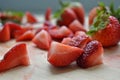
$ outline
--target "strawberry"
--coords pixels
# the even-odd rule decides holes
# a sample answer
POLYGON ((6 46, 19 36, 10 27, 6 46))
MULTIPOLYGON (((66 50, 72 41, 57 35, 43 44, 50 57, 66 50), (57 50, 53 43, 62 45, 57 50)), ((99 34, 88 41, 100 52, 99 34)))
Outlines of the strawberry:
POLYGON ((28 41, 33 39, 34 35, 35 34, 31 31, 27 31, 24 33, 16 39, 17 43, 19 41, 28 41))
POLYGON ((103 14, 99 17, 101 18, 96 18, 99 20, 95 20, 97 21, 93 24, 93 28, 92 26, 90 30, 88 33, 90 33, 92 37, 92 39, 97 40, 102 43, 103 46, 106 47, 114 46, 114 45, 118 44, 119 40, 120 26, 119 22, 115 17, 103 14), (100 21, 101 19, 101 23, 100 21), (97 22, 97 26, 96 24, 97 22))
POLYGON ((19 25, 15 23, 9 22, 8 22, 4 25, 7 26, 8 26, 10 31, 11 38, 14 38, 15 37, 15 33, 13 32, 20 30, 22 30, 22 27, 19 25))
POLYGON ((97 10, 100 10, 100 7, 94 7, 89 13, 88 17, 89 21, 89 25, 93 25, 92 24, 94 20, 97 15, 97 10))
POLYGON ((81 67, 82 68, 86 68, 90 67, 103 63, 102 59, 103 53, 103 48, 100 42, 94 40, 94 41, 89 42, 84 49, 84 51, 79 57, 76 61, 77 61, 77 65, 81 67))
POLYGON ((51 13, 51 8, 47 8, 45 15, 45 19, 46 21, 50 21, 51 13))
POLYGON ((26 44, 22 43, 20 44, 18 44, 13 47, 6 53, 4 57, 0 62, 0 72, 13 68, 20 65, 27 66, 30 64, 28 55, 26 47, 26 44))
MULTIPOLYGON (((69 26, 69 25, 73 20, 77 19, 77 17, 73 10, 70 8, 66 8, 62 14, 61 13, 62 22, 63 20, 63 25, 68 26, 69 26), (68 18, 68 16, 69 16, 69 17, 68 18)), ((58 25, 59 25, 59 24, 58 23, 58 25)))
POLYGON ((81 3, 73 2, 72 4, 72 8, 75 13, 77 16, 78 21, 83 25, 85 20, 84 21, 85 17, 85 13, 84 8, 81 3))
POLYGON ((55 42, 53 42, 52 41, 51 46, 48 52, 48 62, 54 66, 58 67, 62 67, 67 66, 77 59, 77 58, 82 54, 83 50, 79 48, 66 45, 65 45, 61 43, 55 42))
POLYGON ((6 41, 10 40, 10 32, 9 27, 5 25, 1 31, 0 32, 0 42, 6 42, 6 41))
POLYGON ((30 12, 26 12, 25 15, 28 23, 36 23, 37 21, 37 20, 30 12))
POLYGON ((69 25, 73 20, 78 19, 78 22, 79 20, 81 24, 84 24, 84 9, 82 5, 80 3, 76 2, 64 2, 60 1, 61 9, 58 10, 54 15, 54 17, 58 19, 57 22, 58 25, 63 26, 61 25, 69 26, 69 25))
POLYGON ((82 31, 86 32, 86 31, 83 27, 83 26, 78 20, 74 20, 71 24, 70 22, 69 29, 70 29, 75 33, 77 31, 82 31))
POLYGON ((80 31, 78 35, 78 33, 71 39, 72 38, 67 38, 63 39, 62 43, 72 46, 79 47, 80 48, 84 48, 89 41, 91 41, 91 40, 85 33, 81 31, 81 33, 80 31))
POLYGON ((49 32, 52 38, 57 39, 62 39, 66 37, 71 36, 73 35, 72 31, 65 26, 62 26, 62 27, 49 30, 49 32))
POLYGON ((50 46, 52 40, 50 35, 49 35, 47 31, 43 30, 38 33, 36 35, 32 40, 32 42, 36 44, 40 49, 43 49, 48 50, 50 46))

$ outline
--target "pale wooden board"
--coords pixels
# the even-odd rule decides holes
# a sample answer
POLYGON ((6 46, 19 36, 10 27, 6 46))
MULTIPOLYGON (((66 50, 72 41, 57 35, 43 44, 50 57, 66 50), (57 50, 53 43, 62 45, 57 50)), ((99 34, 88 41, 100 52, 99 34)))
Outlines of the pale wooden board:
MULTIPOLYGON (((75 63, 74 63, 67 67, 63 68, 58 68, 54 67, 47 62, 47 57, 46 59, 47 52, 37 48, 32 42, 26 42, 29 55, 31 64, 28 66, 27 67, 21 66, 11 69, 5 72, 0 73, 0 80, 120 80, 120 47, 119 45, 108 49, 105 49, 104 58, 103 56, 104 64, 89 68, 90 69, 84 69, 77 67, 75 63)), ((3 56, 5 52, 7 52, 12 46, 16 44, 15 40, 12 40, 5 43, 0 43, 0 55, 3 56)))
MULTIPOLYGON (((31 42, 25 42, 27 45, 28 52, 30 59, 31 64, 28 66, 27 67, 21 66, 14 68, 5 72, 0 73, 0 80, 120 80, 120 45, 111 48, 105 49, 105 50, 103 58, 104 64, 92 67, 88 69, 84 69, 80 68, 74 63, 71 65, 67 67, 63 68, 58 68, 54 67, 47 62, 47 52, 38 48, 31 42)), ((5 43, 0 43, 0 58, 2 58, 6 52, 16 44, 15 40, 12 40, 5 43)), ((43 22, 43 17, 39 17, 41 22, 43 22)), ((37 27, 41 26, 38 24, 39 25, 34 25, 37 27)), ((87 20, 87 16, 86 18, 86 23, 87 23, 88 23, 87 20)), ((87 24, 86 25, 86 29, 88 27, 87 24)))

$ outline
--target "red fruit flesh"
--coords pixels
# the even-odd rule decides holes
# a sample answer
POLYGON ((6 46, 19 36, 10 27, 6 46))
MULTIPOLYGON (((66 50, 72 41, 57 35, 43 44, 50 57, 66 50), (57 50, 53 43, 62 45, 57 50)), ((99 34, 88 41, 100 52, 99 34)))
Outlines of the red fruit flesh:
POLYGON ((19 44, 16 45, 6 53, 3 59, 2 61, 1 59, 0 66, 0 72, 13 68, 20 65, 27 66, 30 64, 28 55, 26 47, 27 46, 23 43, 19 44))
POLYGON ((43 30, 41 31, 37 34, 36 35, 32 40, 32 42, 36 44, 40 49, 43 49, 48 50, 50 46, 52 40, 50 35, 49 35, 47 31, 43 30))
POLYGON ((33 39, 34 35, 35 34, 31 31, 28 31, 26 32, 20 36, 16 39, 17 43, 19 41, 29 41, 33 39))
POLYGON ((83 6, 82 5, 80 6, 73 6, 72 8, 75 13, 77 16, 77 18, 82 25, 83 25, 85 20, 84 21, 85 15, 85 14, 83 6))
POLYGON ((83 50, 79 48, 66 45, 56 42, 52 42, 51 45, 51 46, 48 52, 48 62, 54 66, 58 67, 62 67, 67 66, 74 61, 82 54, 83 50))
POLYGON ((13 32, 17 31, 22 30, 22 27, 19 25, 15 23, 9 22, 4 25, 7 26, 8 26, 10 31, 11 38, 14 38, 15 37, 15 33, 13 32))
POLYGON ((97 40, 102 43, 103 47, 110 47, 115 45, 118 44, 119 40, 120 26, 119 21, 114 17, 110 16, 109 19, 109 23, 105 28, 105 29, 100 30, 93 34, 92 37, 94 40, 97 40))
POLYGON ((82 31, 86 32, 86 31, 83 27, 83 26, 78 20, 74 20, 69 26, 69 30, 70 29, 75 33, 77 31, 82 31))
POLYGON ((30 23, 36 23, 37 21, 37 20, 30 12, 26 12, 25 14, 27 19, 27 22, 30 23))
POLYGON ((54 29, 49 30, 49 32, 50 34, 53 39, 62 39, 69 36, 72 36, 73 34, 71 30, 64 26, 62 26, 62 27, 54 29))
POLYGON ((68 26, 69 26, 69 25, 73 20, 77 19, 77 17, 73 10, 71 8, 67 8, 67 10, 66 8, 61 16, 63 23, 63 25, 68 26))
POLYGON ((76 36, 75 36, 71 39, 63 39, 62 43, 72 46, 79 47, 80 48, 84 48, 89 41, 91 41, 91 40, 85 33, 81 31, 80 33, 79 31, 79 35, 77 32, 76 36))
POLYGON ((5 42, 9 40, 10 40, 10 31, 8 26, 4 26, 2 30, 0 32, 0 42, 5 42))
POLYGON ((77 65, 83 68, 86 68, 94 66, 102 63, 103 49, 102 45, 100 45, 102 44, 97 41, 92 41, 88 43, 84 49, 84 53, 83 51, 82 55, 80 55, 80 56, 77 60, 77 65))
POLYGON ((51 13, 51 8, 47 8, 45 15, 45 19, 46 21, 50 21, 51 13))

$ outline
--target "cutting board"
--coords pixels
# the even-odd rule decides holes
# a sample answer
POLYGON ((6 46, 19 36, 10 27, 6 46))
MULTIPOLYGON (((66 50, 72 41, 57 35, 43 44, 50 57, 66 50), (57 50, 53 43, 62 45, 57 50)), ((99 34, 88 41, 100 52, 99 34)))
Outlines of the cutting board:
MULTIPOLYGON (((0 73, 0 80, 120 80, 120 45, 115 46, 110 48, 105 49, 105 52, 103 58, 104 64, 99 65, 86 69, 79 68, 75 63, 72 63, 70 66, 62 68, 58 68, 54 67, 47 62, 47 51, 42 50, 38 48, 31 42, 25 42, 27 45, 28 52, 30 59, 31 64, 28 66, 20 66, 9 70, 4 72, 0 73)), ((5 52, 7 52, 10 48, 16 44, 15 40, 12 40, 5 43, 0 43, 0 55, 1 57, 4 56, 5 52)))
MULTIPOLYGON (((89 69, 83 69, 77 66, 76 63, 72 63, 70 66, 62 68, 58 68, 54 67, 50 64, 48 63, 47 58, 47 51, 42 50, 38 48, 37 48, 35 44, 31 42, 24 42, 27 44, 27 48, 31 64, 28 66, 20 66, 9 70, 4 72, 0 73, 0 80, 120 80, 120 44, 116 46, 110 48, 104 49, 104 54, 103 59, 104 63, 103 64, 88 68, 89 69)), ((17 44, 15 40, 12 40, 5 43, 0 43, 0 56, 1 60, 2 58, 6 52, 16 44, 17 44)), ((39 18, 42 19, 42 18, 44 17, 39 18)))

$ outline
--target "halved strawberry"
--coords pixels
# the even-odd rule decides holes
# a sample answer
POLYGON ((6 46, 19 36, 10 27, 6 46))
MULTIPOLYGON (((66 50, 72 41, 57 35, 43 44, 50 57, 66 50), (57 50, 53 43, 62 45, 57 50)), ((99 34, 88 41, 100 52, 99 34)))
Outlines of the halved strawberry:
POLYGON ((5 55, 3 59, 2 61, 1 59, 0 66, 0 72, 3 71, 13 68, 20 65, 27 66, 30 64, 28 55, 26 47, 26 44, 22 43, 20 44, 18 44, 11 48, 5 55))
POLYGON ((52 40, 50 35, 49 35, 47 31, 43 30, 38 33, 36 35, 32 40, 32 42, 36 44, 40 49, 44 49, 48 50, 50 46, 52 40))
POLYGON ((71 24, 70 22, 69 29, 70 29, 75 33, 77 31, 82 31, 86 32, 86 31, 83 26, 78 20, 74 20, 71 24))
POLYGON ((87 68, 93 66, 103 63, 102 59, 103 53, 103 48, 100 42, 94 40, 94 41, 89 42, 84 49, 84 53, 83 51, 82 55, 80 55, 80 56, 77 60, 77 65, 83 68, 87 68))
POLYGON ((6 41, 10 40, 10 31, 8 26, 4 26, 0 32, 0 42, 6 42, 6 41))
POLYGON ((62 27, 49 30, 49 32, 52 38, 57 39, 62 39, 69 36, 72 36, 73 34, 71 30, 65 26, 62 26, 62 27))
POLYGON ((8 22, 4 25, 7 26, 8 26, 10 30, 11 39, 12 38, 14 38, 15 37, 14 32, 20 30, 22 30, 22 27, 19 25, 15 23, 9 22, 8 22))
POLYGON ((51 8, 47 8, 45 15, 45 19, 46 21, 50 21, 51 13, 51 8))
POLYGON ((79 2, 80 3, 74 2, 70 5, 72 5, 72 8, 73 10, 77 16, 77 18, 82 25, 83 25, 85 20, 84 21, 85 17, 85 13, 83 5, 79 2))
POLYGON ((66 38, 68 39, 63 39, 62 43, 72 46, 79 47, 80 48, 84 48, 89 41, 91 41, 91 40, 84 32, 80 31, 78 35, 78 32, 72 39, 66 38))
POLYGON ((62 38, 64 39, 60 42, 63 44, 69 44, 72 39, 73 38, 68 37, 66 38, 62 38))
POLYGON ((33 39, 34 35, 35 34, 31 31, 26 31, 25 33, 20 36, 16 39, 17 43, 19 41, 29 41, 33 39))
POLYGON ((36 23, 37 21, 37 20, 30 12, 26 12, 25 15, 28 23, 36 23))
POLYGON ((67 66, 74 61, 82 54, 83 50, 79 48, 70 46, 60 43, 56 42, 52 42, 51 45, 51 46, 48 52, 48 62, 54 66, 58 67, 62 67, 67 66))

